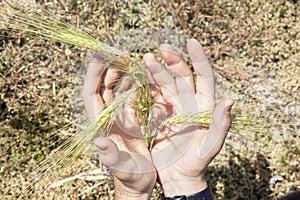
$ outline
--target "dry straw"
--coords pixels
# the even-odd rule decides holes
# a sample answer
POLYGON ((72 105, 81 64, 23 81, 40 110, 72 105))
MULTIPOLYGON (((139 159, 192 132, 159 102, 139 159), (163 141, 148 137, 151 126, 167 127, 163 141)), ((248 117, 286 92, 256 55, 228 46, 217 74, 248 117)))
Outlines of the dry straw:
MULTIPOLYGON (((155 135, 155 130, 150 127, 152 114, 151 109, 156 100, 151 96, 151 87, 146 83, 149 83, 148 76, 144 67, 136 61, 122 52, 105 43, 98 40, 70 25, 52 18, 45 14, 41 14, 33 9, 17 3, 7 3, 2 5, 0 17, 0 25, 13 30, 22 32, 27 36, 37 37, 42 39, 65 43, 94 50, 104 59, 106 66, 116 69, 126 74, 124 77, 130 76, 133 81, 133 88, 112 100, 100 114, 95 122, 89 122, 87 128, 80 130, 47 158, 38 165, 35 171, 38 179, 43 180, 48 179, 52 182, 60 179, 60 171, 64 171, 75 162, 84 151, 90 151, 88 148, 95 137, 107 135, 116 116, 124 105, 127 99, 135 93, 137 97, 135 101, 131 102, 131 106, 136 110, 137 115, 140 125, 140 131, 144 136, 148 146, 155 135)), ((162 122, 161 127, 170 124, 196 124, 208 127, 212 122, 212 118, 211 111, 202 111, 204 112, 174 116, 162 122)), ((255 129, 255 124, 249 119, 234 115, 235 111, 233 113, 233 123, 235 130, 244 129, 248 127, 255 129)), ((101 40, 105 40, 109 37, 103 33, 101 40)))

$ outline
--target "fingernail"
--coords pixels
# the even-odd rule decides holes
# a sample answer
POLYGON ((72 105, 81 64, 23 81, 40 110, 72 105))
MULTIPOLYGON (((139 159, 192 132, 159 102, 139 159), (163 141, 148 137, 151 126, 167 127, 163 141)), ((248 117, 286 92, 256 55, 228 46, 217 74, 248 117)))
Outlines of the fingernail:
POLYGON ((106 151, 108 149, 108 145, 104 138, 100 137, 98 139, 97 137, 94 141, 94 145, 101 151, 106 151))
POLYGON ((93 58, 97 60, 97 61, 102 63, 105 59, 104 58, 102 54, 98 52, 96 52, 93 56, 93 58))
POLYGON ((98 146, 98 148, 102 151, 106 151, 108 148, 108 146, 98 146))
POLYGON ((230 114, 231 110, 231 106, 230 106, 226 108, 225 111, 226 114, 230 114))

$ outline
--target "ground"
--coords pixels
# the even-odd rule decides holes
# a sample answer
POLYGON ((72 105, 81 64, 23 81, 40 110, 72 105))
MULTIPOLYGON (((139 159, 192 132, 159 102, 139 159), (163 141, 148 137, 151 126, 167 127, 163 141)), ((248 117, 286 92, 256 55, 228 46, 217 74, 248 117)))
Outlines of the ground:
MULTIPOLYGON (((203 46, 214 68, 218 85, 218 97, 230 96, 236 100, 236 115, 250 120, 249 124, 238 125, 234 123, 223 149, 210 166, 207 172, 207 177, 214 193, 218 199, 275 199, 291 192, 300 190, 300 123, 299 119, 300 103, 300 3, 296 0, 285 1, 281 0, 272 1, 248 0, 239 1, 229 0, 198 1, 164 0, 92 1, 94 0, 60 1, 24 1, 58 19, 65 21, 97 38, 105 31, 115 40, 125 38, 125 43, 115 43, 118 48, 136 50, 140 55, 147 51, 154 51, 156 45, 149 47, 148 34, 161 33, 163 29, 170 31, 178 38, 196 38, 203 46), (139 33, 146 29, 145 35, 139 33), (275 176, 281 180, 273 181, 275 176), (133 37, 130 32, 138 33, 133 37)), ((42 195, 44 189, 44 185, 34 185, 35 194, 31 196, 26 190, 33 166, 49 154, 76 129, 75 125, 66 128, 83 110, 75 106, 80 100, 78 93, 81 85, 80 78, 84 71, 87 59, 92 52, 86 49, 27 36, 23 33, 10 31, 0 23, 0 156, 0 199, 15 199, 20 196, 25 199, 109 199, 114 194, 111 177, 101 173, 90 180, 86 177, 69 182, 42 195)), ((86 160, 82 158, 72 168, 72 176, 97 169, 98 161, 93 158, 86 160)), ((153 199, 159 199, 160 190, 158 186, 153 195, 153 199)), ((185 56, 179 41, 178 49, 185 56)))

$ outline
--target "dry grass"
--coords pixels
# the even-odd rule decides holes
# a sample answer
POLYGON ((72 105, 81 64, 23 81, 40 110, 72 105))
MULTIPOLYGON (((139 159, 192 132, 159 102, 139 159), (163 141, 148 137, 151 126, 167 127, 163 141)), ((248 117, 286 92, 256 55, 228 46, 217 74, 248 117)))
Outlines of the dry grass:
MULTIPOLYGON (((300 98, 300 32, 300 6, 298 1, 235 1, 231 0, 211 1, 154 1, 146 1, 136 0, 125 3, 110 1, 60 1, 56 3, 40 0, 37 8, 45 10, 96 37, 100 36, 102 30, 108 31, 113 35, 121 35, 120 31, 148 27, 159 29, 166 28, 197 38, 210 56, 217 73, 219 90, 237 100, 236 107, 243 108, 241 115, 251 118, 260 118, 262 127, 258 130, 234 132, 229 135, 226 145, 209 168, 207 175, 213 190, 219 199, 275 199, 292 191, 300 190, 300 139, 299 122, 300 98), (277 174, 283 177, 283 180, 270 185, 269 180, 277 174)), ((0 174, 0 199, 14 199, 21 195, 23 199, 40 199, 41 196, 28 196, 24 190, 28 183, 29 172, 35 163, 43 158, 60 143, 68 138, 62 128, 83 112, 82 107, 73 107, 78 102, 77 79, 83 68, 89 52, 78 47, 31 38, 6 30, 6 27, 0 27, 0 76, 0 110, 0 174)), ((95 198, 108 199, 113 196, 111 177, 102 177, 98 180, 77 180, 56 188, 44 195, 44 199, 91 199, 95 198), (81 194, 87 189, 92 189, 87 193, 81 194)), ((81 159, 73 168, 72 175, 87 172, 97 168, 98 161, 81 159)), ((34 190, 42 192, 44 186, 36 185, 34 190)), ((69 129, 70 134, 76 129, 75 125, 69 129)), ((158 196, 158 191, 153 194, 158 196)))

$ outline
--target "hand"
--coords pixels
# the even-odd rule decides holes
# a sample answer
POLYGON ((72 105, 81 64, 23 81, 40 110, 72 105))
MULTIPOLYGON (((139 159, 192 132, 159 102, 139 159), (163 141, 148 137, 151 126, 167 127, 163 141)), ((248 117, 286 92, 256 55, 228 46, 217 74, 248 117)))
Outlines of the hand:
MULTIPOLYGON (((225 99, 216 106, 213 116, 213 122, 209 128, 202 127, 194 125, 175 125, 163 127, 158 133, 151 152, 154 164, 157 171, 159 180, 162 185, 166 196, 187 195, 199 192, 207 188, 207 183, 205 177, 205 170, 209 164, 221 149, 230 126, 230 110, 233 103, 232 99, 225 99)), ((153 54, 148 53, 144 56, 144 60, 154 80, 159 87, 160 93, 157 98, 157 102, 154 108, 154 112, 159 111, 157 120, 161 121, 173 115, 193 113, 200 112, 204 110, 212 108, 215 101, 214 96, 214 78, 212 69, 208 61, 202 48, 194 38, 188 41, 187 48, 196 76, 195 81, 191 70, 186 63, 170 45, 162 45, 160 48, 160 53, 167 66, 168 70, 160 63, 156 59, 153 54)))
MULTIPOLYGON (((156 181, 156 173, 151 160, 151 156, 141 137, 136 137, 126 134, 124 131, 128 132, 128 130, 137 130, 136 124, 123 121, 119 123, 114 123, 109 134, 108 138, 104 137, 97 138, 94 143, 98 149, 100 159, 104 165, 108 166, 114 177, 115 195, 115 199, 150 199, 153 187, 156 181)), ((91 62, 88 69, 85 80, 82 95, 86 111, 90 118, 94 121, 105 107, 105 103, 110 101, 119 94, 128 89, 129 84, 123 82, 118 88, 115 84, 120 76, 119 71, 104 68, 102 61, 98 59, 94 58, 91 62)), ((130 115, 129 117, 134 118, 134 112, 132 112, 131 108, 124 108, 122 114, 130 115)), ((125 118, 119 118, 119 120, 123 120, 125 118)))

